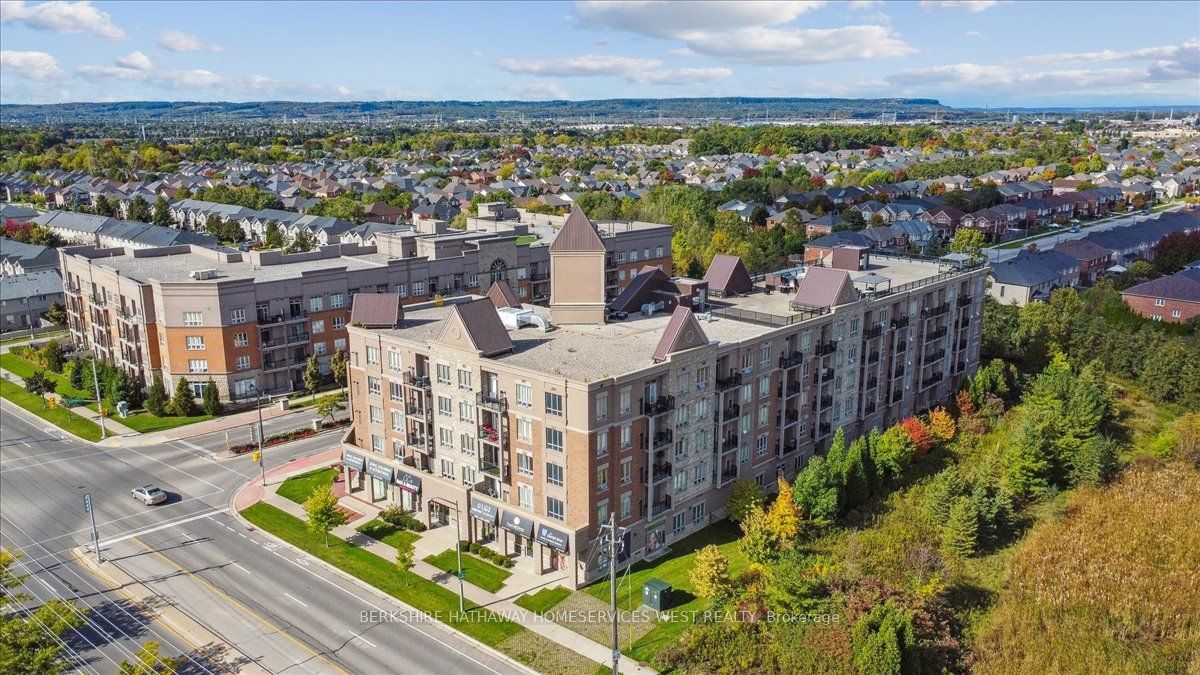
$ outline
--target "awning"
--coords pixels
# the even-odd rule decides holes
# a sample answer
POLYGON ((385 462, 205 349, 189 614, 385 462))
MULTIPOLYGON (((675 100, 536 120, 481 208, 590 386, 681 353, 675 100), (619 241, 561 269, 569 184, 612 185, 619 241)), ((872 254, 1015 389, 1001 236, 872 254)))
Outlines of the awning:
POLYGON ((494 505, 484 502, 473 497, 471 501, 470 509, 470 513, 473 517, 494 525, 496 522, 498 514, 498 507, 494 505))
POLYGON ((372 459, 366 462, 366 473, 373 477, 391 484, 393 477, 393 469, 388 465, 372 459))
POLYGON ((533 532, 533 521, 528 519, 523 518, 519 515, 510 511, 505 511, 502 516, 501 523, 501 527, 511 532, 528 538, 532 536, 533 532))
POLYGON ((343 453, 343 464, 347 467, 358 471, 362 471, 364 467, 365 459, 363 456, 347 451, 343 453))
POLYGON ((536 541, 556 550, 566 553, 569 549, 569 539, 567 534, 563 532, 544 525, 539 525, 537 530, 536 541))
POLYGON ((415 494, 421 492, 421 479, 418 477, 401 470, 396 470, 394 480, 397 485, 402 489, 415 494))

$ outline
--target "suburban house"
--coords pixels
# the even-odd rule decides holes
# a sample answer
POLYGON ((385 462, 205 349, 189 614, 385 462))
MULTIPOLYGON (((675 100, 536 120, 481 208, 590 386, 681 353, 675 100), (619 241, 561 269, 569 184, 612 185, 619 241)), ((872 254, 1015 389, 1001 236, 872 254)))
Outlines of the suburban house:
POLYGON ((987 292, 1001 303, 1023 306, 1033 301, 1046 300, 1054 289, 1077 286, 1079 279, 1080 263, 1069 255, 1056 251, 1033 251, 1025 250, 1013 258, 993 265, 989 276, 991 283, 987 292))
POLYGON ((1173 274, 1136 285, 1122 292, 1123 298, 1132 311, 1151 320, 1173 323, 1184 323, 1200 315, 1200 267, 1194 266, 1173 274))

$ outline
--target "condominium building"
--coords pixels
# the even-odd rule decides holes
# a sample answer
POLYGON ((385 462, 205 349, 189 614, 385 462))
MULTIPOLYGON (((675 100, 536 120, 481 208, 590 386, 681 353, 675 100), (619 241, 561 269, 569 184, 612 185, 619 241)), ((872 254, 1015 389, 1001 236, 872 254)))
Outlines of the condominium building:
MULTIPOLYGON (((347 346, 346 326, 355 293, 394 293, 405 304, 428 302, 438 297, 487 292, 500 279, 519 302, 546 303, 550 297, 549 252, 558 232, 552 225, 511 220, 463 231, 445 229, 379 233, 375 245, 335 244, 304 253, 286 254, 276 249, 244 252, 189 245, 139 249, 78 246, 59 250, 72 341, 95 348, 104 359, 125 369, 147 386, 157 373, 169 388, 185 376, 198 396, 211 378, 224 401, 242 400, 258 391, 270 393, 300 389, 306 360, 315 354, 326 373, 332 353, 347 346)), ((608 292, 615 294, 632 281, 629 259, 669 271, 671 227, 655 223, 602 223, 605 276, 614 280, 608 292)))
POLYGON ((343 467, 350 493, 370 502, 395 502, 434 526, 459 519, 464 536, 509 555, 534 572, 559 574, 580 586, 603 572, 596 551, 600 525, 613 516, 624 531, 622 559, 650 557, 724 514, 732 482, 747 477, 770 489, 777 477, 792 477, 814 454, 825 450, 838 427, 854 436, 946 401, 978 364, 985 269, 958 256, 940 260, 885 256, 855 247, 834 250, 819 266, 801 266, 752 280, 737 257, 717 256, 704 280, 682 279, 648 266, 613 300, 604 304, 597 230, 577 211, 561 228, 562 247, 550 251, 555 292, 547 308, 519 302, 499 284, 485 297, 473 294, 399 308, 397 298, 359 295, 349 333, 352 428, 344 438, 343 467))

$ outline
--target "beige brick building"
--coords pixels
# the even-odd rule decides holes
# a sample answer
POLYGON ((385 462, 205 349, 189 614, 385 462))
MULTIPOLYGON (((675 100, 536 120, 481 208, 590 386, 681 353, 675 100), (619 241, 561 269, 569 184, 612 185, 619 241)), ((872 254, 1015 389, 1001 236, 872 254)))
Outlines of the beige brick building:
MULTIPOLYGON (((704 281, 675 279, 645 270, 609 305, 635 308, 624 321, 584 321, 577 309, 589 300, 572 293, 566 300, 568 322, 554 320, 561 307, 512 306, 474 295, 404 307, 403 317, 349 327, 352 428, 343 441, 346 477, 353 494, 373 502, 396 502, 433 524, 453 522, 455 503, 464 511, 463 533, 510 555, 540 574, 562 569, 575 585, 602 574, 592 550, 610 513, 626 531, 625 556, 648 557, 723 515, 731 484, 738 477, 752 478, 770 490, 778 476, 790 477, 842 427, 852 436, 945 402, 978 364, 985 269, 960 261, 871 256, 865 251, 847 250, 829 258, 834 267, 800 267, 752 281, 735 257, 718 260, 704 281)), ((595 287, 590 266, 552 264, 556 285, 573 284, 572 270, 585 270, 584 286, 595 287)), ((560 254, 573 257, 588 246, 578 245, 560 254)))

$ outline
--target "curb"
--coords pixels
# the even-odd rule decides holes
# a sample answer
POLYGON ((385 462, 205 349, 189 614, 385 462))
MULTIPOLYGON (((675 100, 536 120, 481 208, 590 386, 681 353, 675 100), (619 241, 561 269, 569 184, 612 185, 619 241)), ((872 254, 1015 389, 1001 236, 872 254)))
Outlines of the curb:
POLYGON ((5 398, 0 398, 3 401, 15 411, 15 414, 27 416, 26 421, 44 430, 47 427, 51 427, 64 436, 69 437, 81 443, 97 447, 105 447, 104 442, 112 438, 116 438, 119 436, 115 434, 110 435, 106 438, 99 441, 91 441, 78 436, 71 432, 57 425, 26 410, 22 407, 14 402, 5 398))
MULTIPOLYGON (((250 481, 233 492, 228 503, 229 511, 242 526, 306 556, 318 564, 381 600, 399 605, 404 610, 423 617, 426 613, 413 607, 396 597, 386 593, 362 580, 294 546, 288 542, 246 520, 234 506, 239 493, 254 482, 250 481)), ((432 620, 427 625, 435 626, 440 630, 471 643, 475 648, 523 672, 538 675, 537 671, 492 647, 440 621, 432 620)), ((425 631, 415 628, 419 632, 428 635, 425 631)), ((416 627, 416 623, 407 624, 416 627)))
MULTIPOLYGON (((286 441, 265 446, 262 451, 266 453, 274 448, 295 442, 309 439, 331 434, 335 432, 344 432, 350 425, 342 427, 337 427, 330 429, 325 429, 305 438, 286 441)), ((227 461, 250 455, 258 450, 254 449, 241 453, 229 454, 224 450, 210 454, 210 457, 215 461, 227 461)), ((186 440, 184 439, 173 439, 176 440, 186 440)))
MULTIPOLYGON (((195 651, 201 659, 227 673, 235 672, 204 653, 215 645, 231 654, 241 654, 236 647, 198 622, 171 601, 161 608, 145 607, 146 598, 164 598, 125 572, 113 562, 106 563, 112 569, 105 569, 105 563, 98 563, 89 555, 85 553, 82 545, 71 549, 72 558, 118 593, 145 611, 155 621, 161 624, 195 651), (140 595, 132 592, 131 587, 145 591, 140 595)), ((238 673, 269 674, 268 670, 253 662, 239 666, 238 673)))

